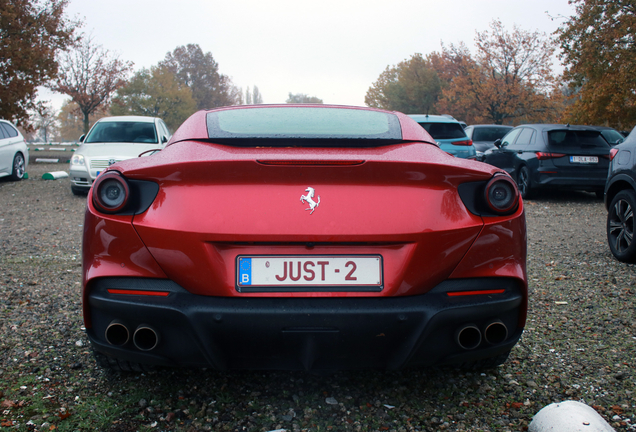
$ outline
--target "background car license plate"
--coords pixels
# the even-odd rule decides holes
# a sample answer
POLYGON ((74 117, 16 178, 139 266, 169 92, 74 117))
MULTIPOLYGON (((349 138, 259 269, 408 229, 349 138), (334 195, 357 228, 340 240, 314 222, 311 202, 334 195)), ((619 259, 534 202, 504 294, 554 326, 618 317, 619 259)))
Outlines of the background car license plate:
POLYGON ((570 156, 570 162, 575 163, 581 163, 585 164, 594 163, 598 163, 598 157, 596 156, 570 156))
POLYGON ((298 256, 243 256, 237 258, 237 287, 351 287, 362 286, 378 288, 382 288, 382 257, 378 255, 325 256, 309 255, 302 255, 298 256))

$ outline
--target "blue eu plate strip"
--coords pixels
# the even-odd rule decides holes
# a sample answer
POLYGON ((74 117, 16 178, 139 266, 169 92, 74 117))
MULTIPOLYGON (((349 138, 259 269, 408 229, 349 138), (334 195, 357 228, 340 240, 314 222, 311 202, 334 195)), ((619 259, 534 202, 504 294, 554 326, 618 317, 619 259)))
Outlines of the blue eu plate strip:
POLYGON ((252 267, 252 263, 251 258, 239 258, 239 285, 251 285, 252 275, 251 271, 252 267))

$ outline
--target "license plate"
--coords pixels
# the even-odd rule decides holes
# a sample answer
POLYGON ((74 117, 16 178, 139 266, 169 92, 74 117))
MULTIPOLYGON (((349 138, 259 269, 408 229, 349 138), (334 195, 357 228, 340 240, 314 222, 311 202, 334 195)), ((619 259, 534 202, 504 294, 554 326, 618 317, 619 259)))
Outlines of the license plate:
POLYGON ((570 162, 573 163, 589 164, 598 163, 598 157, 596 156, 570 156, 570 162))
POLYGON ((238 256, 237 261, 237 289, 246 291, 261 288, 309 289, 325 290, 338 289, 342 290, 357 289, 381 291, 383 283, 382 257, 378 255, 294 255, 292 256, 238 256))

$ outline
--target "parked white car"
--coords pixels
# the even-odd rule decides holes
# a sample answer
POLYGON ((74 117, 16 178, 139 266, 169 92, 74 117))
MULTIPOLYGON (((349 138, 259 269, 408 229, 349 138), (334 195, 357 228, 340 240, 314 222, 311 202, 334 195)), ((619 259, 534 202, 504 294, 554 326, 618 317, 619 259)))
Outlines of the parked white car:
POLYGON ((70 166, 71 190, 75 195, 86 194, 99 174, 109 166, 123 160, 139 157, 141 154, 163 149, 171 136, 169 130, 163 121, 159 118, 139 116, 105 117, 97 121, 85 136, 80 137, 81 144, 71 159, 70 166))
POLYGON ((26 142, 21 133, 8 121, 4 120, 0 120, 0 177, 10 176, 12 180, 21 180, 25 175, 28 164, 29 154, 26 142))

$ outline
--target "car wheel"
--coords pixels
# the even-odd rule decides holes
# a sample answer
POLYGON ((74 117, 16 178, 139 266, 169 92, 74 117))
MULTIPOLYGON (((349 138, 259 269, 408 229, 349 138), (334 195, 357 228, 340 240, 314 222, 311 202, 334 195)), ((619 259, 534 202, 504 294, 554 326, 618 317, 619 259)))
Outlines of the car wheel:
POLYGON ((632 190, 623 190, 614 197, 609 207, 607 222, 607 236, 610 249, 613 254, 619 261, 631 263, 636 262, 636 244, 633 237, 636 226, 634 219, 634 211, 636 208, 636 193, 632 190))
POLYGON ((17 181, 21 180, 24 176, 26 171, 25 164, 26 166, 24 157, 21 153, 17 153, 14 158, 12 167, 13 167, 12 173, 10 179, 17 181))
POLYGON ((85 196, 87 195, 87 191, 83 190, 82 188, 78 188, 73 186, 71 186, 71 190, 74 195, 79 196, 85 196))
POLYGON ((531 199, 532 193, 530 183, 530 174, 528 169, 526 165, 520 167, 519 171, 517 175, 517 184, 519 192, 523 199, 531 199))

